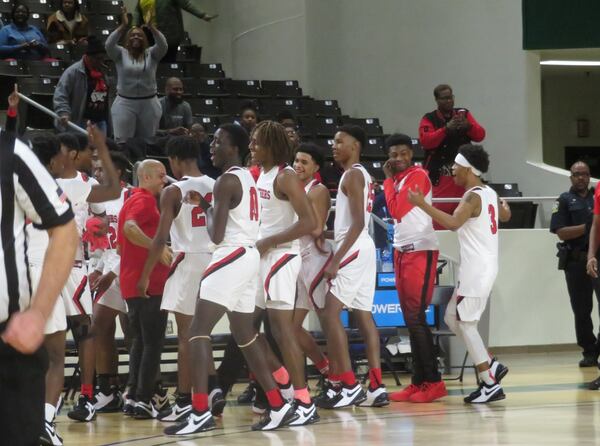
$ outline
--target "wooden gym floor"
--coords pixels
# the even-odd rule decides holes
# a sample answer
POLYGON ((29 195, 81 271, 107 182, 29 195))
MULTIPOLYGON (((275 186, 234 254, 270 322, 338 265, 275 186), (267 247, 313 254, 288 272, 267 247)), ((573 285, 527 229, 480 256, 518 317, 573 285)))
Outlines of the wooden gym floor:
MULTIPOLYGON (((57 419, 57 428, 66 445, 125 445, 129 446, 162 445, 241 445, 245 446, 316 445, 458 445, 466 446, 503 444, 518 445, 600 445, 600 391, 588 391, 583 384, 598 377, 598 370, 593 368, 580 369, 577 365, 579 354, 574 352, 501 355, 501 359, 511 370, 503 382, 506 400, 488 405, 465 405, 461 399, 475 387, 474 373, 468 370, 463 385, 455 381, 448 381, 449 396, 440 402, 428 404, 393 403, 383 409, 357 408, 332 411, 320 410, 321 422, 310 427, 290 428, 264 433, 250 431, 250 425, 257 420, 251 413, 249 406, 237 406, 235 399, 246 385, 236 385, 216 430, 187 437, 167 437, 162 434, 164 424, 155 420, 145 421, 132 420, 119 414, 100 414, 93 423, 79 423, 68 420, 65 407, 57 419)), ((400 375, 403 385, 409 382, 408 375, 400 375)), ((398 390, 388 378, 389 391, 398 390)))

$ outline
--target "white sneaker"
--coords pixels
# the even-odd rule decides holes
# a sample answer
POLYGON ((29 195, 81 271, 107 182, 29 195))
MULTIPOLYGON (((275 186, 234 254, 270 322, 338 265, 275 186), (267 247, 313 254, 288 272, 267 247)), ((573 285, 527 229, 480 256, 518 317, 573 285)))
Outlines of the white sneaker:
POLYGON ((473 392, 468 396, 464 398, 464 403, 485 403, 502 400, 506 397, 501 386, 498 383, 491 385, 482 382, 477 390, 473 392))
POLYGON ((296 407, 295 414, 297 415, 297 419, 289 423, 289 426, 301 426, 315 423, 319 421, 320 417, 317 412, 316 408, 313 402, 306 404, 300 401, 296 400, 296 407))
POLYGON ((360 383, 356 382, 352 387, 343 386, 337 390, 333 389, 329 390, 325 396, 318 401, 318 406, 322 408, 330 409, 348 407, 353 405, 357 405, 364 401, 367 397, 360 383))
POLYGON ((173 406, 162 411, 156 416, 157 419, 164 422, 181 422, 185 420, 192 411, 192 407, 191 403, 187 405, 183 404, 181 405, 177 402, 173 406))
POLYGON ((199 412, 192 410, 187 419, 181 423, 165 428, 163 432, 167 435, 189 435, 215 429, 216 425, 210 410, 199 412))
POLYGON ((56 430, 55 423, 51 422, 45 421, 44 431, 40 437, 40 444, 44 445, 53 446, 63 446, 63 440, 58 434, 56 430))
POLYGON ((368 389, 366 395, 366 399, 356 405, 363 407, 381 407, 389 405, 390 402, 388 396, 385 386, 382 385, 373 390, 368 389))
POLYGON ((209 408, 213 416, 221 416, 223 412, 226 405, 226 400, 224 399, 222 390, 219 388, 214 388, 210 393, 208 398, 209 404, 209 408))
POLYGON ((287 425, 296 420, 297 416, 295 409, 291 404, 285 403, 282 407, 276 410, 274 409, 269 410, 265 416, 257 423, 252 426, 252 430, 257 431, 266 431, 275 429, 287 425))

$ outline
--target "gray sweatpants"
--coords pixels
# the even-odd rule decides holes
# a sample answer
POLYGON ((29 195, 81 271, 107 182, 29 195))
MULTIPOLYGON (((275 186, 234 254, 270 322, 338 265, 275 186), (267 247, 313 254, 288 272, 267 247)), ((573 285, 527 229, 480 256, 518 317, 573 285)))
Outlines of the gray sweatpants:
POLYGON ((114 134, 116 142, 124 142, 133 137, 149 138, 155 136, 159 126, 162 110, 158 97, 146 99, 127 99, 120 96, 117 96, 111 108, 111 112, 114 134))

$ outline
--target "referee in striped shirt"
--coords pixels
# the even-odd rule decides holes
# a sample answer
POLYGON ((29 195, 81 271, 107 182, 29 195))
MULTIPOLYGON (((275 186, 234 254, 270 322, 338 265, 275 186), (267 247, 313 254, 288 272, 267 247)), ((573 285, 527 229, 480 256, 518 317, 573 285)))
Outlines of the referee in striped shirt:
MULTIPOLYGON (((58 186, 27 145, 16 139, 12 131, 1 131, 0 136, 0 393, 3 400, 0 406, 0 443, 9 445, 37 445, 43 428, 44 412, 44 383, 47 361, 42 345, 46 321, 71 270, 77 243, 77 233, 70 204, 58 186), (25 218, 32 221, 36 227, 47 230, 50 239, 37 292, 32 295, 27 260, 27 242, 25 236, 25 218)), ((10 99, 9 119, 15 119, 14 103, 19 101, 15 90, 10 99)))

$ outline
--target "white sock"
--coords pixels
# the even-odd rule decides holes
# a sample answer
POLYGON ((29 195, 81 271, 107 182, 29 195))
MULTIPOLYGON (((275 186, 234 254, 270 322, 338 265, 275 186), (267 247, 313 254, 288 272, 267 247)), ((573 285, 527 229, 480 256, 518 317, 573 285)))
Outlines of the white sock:
POLYGON ((486 370, 481 372, 478 372, 478 375, 481 381, 488 385, 492 385, 496 384, 496 381, 492 373, 491 369, 486 370))
POLYGON ((45 422, 46 420, 49 424, 50 423, 54 420, 55 414, 55 410, 56 410, 54 406, 48 403, 45 403, 45 422))

